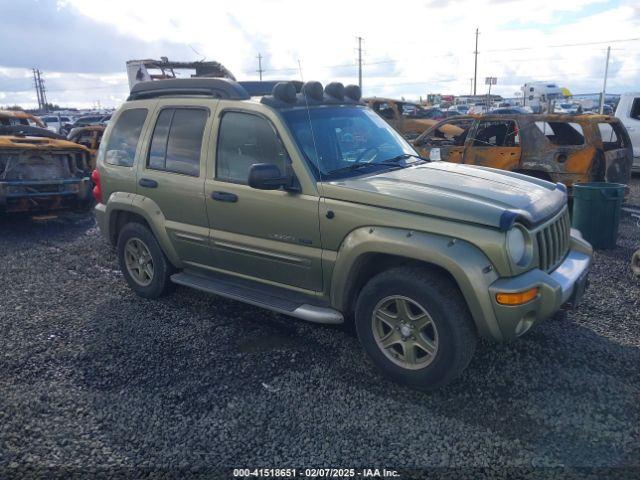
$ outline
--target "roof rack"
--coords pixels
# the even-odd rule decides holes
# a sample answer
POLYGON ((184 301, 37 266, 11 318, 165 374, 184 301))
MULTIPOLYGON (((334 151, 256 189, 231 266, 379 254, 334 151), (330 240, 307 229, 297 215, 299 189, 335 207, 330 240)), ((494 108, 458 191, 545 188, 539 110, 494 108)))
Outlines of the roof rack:
MULTIPOLYGON (((276 80, 272 81, 271 80, 267 81, 239 81, 238 83, 253 97, 267 95, 271 95, 276 84, 281 82, 285 82, 288 80, 276 80)), ((296 87, 296 92, 300 93, 303 83, 302 81, 296 81, 294 80, 290 82, 296 87)))
POLYGON ((249 99, 250 95, 242 85, 232 80, 223 78, 204 78, 171 79, 141 82, 132 87, 128 100, 136 100, 163 97, 164 96, 187 95, 205 96, 220 99, 243 100, 249 99))

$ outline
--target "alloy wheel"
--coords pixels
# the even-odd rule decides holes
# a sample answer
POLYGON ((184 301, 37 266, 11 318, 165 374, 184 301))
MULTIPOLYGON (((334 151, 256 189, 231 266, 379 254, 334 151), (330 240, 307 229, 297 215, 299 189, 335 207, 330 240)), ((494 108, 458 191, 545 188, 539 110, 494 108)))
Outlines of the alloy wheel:
POLYGON ((372 317, 372 327, 376 343, 387 358, 403 368, 415 370, 427 367, 435 359, 438 349, 438 334, 436 326, 426 309, 417 302, 407 297, 397 295, 393 295, 380 300, 374 309, 372 317))
POLYGON ((152 256, 146 244, 140 239, 136 237, 132 237, 126 242, 124 250, 125 264, 129 273, 133 280, 141 286, 148 286, 153 281, 154 268, 152 256))

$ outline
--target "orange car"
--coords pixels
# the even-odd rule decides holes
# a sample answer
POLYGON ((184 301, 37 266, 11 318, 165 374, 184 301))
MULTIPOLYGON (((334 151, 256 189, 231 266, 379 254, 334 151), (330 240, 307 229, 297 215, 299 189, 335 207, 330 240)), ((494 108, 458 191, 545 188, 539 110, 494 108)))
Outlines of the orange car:
POLYGON ((523 173, 534 177, 563 183, 569 188, 576 182, 605 181, 625 184, 629 181, 633 156, 630 139, 625 128, 617 118, 603 115, 575 115, 490 114, 479 116, 461 116, 439 122, 417 138, 413 143, 422 156, 430 159, 485 166, 523 173))

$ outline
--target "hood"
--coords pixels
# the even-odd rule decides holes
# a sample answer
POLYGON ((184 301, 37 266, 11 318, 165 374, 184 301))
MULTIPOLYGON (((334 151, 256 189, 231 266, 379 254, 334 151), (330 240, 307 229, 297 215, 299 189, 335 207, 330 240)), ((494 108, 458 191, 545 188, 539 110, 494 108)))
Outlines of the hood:
POLYGON ((366 175, 325 183, 323 192, 329 198, 399 210, 507 229, 517 220, 529 227, 534 226, 559 212, 566 203, 566 190, 563 186, 515 173, 483 167, 456 164, 445 162, 434 162, 374 175, 366 175))
POLYGON ((11 149, 32 150, 45 150, 49 151, 58 150, 80 150, 88 152, 88 150, 85 146, 66 140, 32 136, 22 136, 0 135, 0 149, 11 148, 11 149))

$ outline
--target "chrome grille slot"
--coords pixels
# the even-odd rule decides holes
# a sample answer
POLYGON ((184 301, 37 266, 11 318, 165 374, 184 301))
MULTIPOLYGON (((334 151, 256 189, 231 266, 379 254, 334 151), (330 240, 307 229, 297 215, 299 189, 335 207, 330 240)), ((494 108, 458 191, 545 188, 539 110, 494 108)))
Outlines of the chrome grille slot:
POLYGON ((565 210, 562 214, 536 232, 536 236, 540 269, 547 271, 552 271, 560 264, 566 255, 569 247, 570 231, 570 223, 568 210, 565 210))

